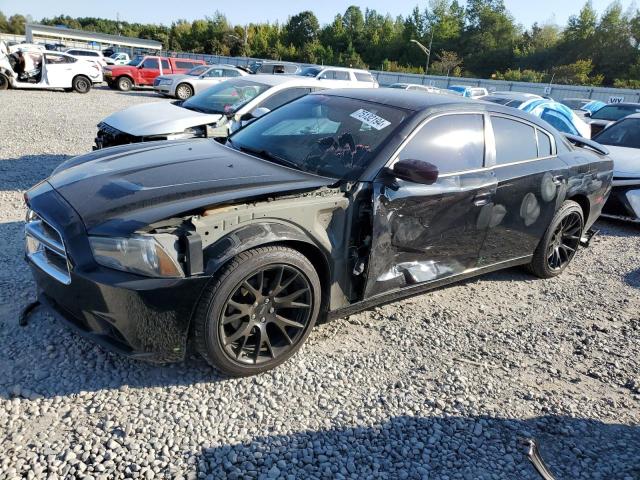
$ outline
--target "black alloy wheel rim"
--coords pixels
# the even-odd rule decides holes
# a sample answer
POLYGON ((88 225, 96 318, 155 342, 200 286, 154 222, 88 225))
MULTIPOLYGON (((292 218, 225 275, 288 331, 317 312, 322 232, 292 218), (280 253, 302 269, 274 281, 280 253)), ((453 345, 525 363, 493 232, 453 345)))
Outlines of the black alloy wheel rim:
POLYGON ((575 254, 579 245, 583 226, 581 217, 577 212, 573 212, 562 219, 552 235, 550 243, 547 250, 547 256, 549 268, 555 271, 562 270, 571 260, 575 254))
POLYGON ((224 305, 219 324, 219 335, 223 349, 230 360, 246 365, 256 365, 272 361, 285 354, 295 347, 303 335, 310 320, 313 309, 313 298, 311 286, 306 276, 295 267, 284 264, 273 264, 252 273, 236 286, 224 305))

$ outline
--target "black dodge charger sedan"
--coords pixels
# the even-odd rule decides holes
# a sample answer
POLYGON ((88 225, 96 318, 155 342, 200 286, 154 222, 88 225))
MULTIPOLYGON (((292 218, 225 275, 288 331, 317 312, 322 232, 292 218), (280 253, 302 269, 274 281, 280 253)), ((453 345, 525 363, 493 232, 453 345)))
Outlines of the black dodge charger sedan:
POLYGON ((29 209, 26 227, 26 254, 37 283, 40 301, 82 334, 131 357, 160 362, 181 360, 192 347, 226 375, 248 375, 269 369, 288 359, 303 343, 317 319, 335 317, 491 271, 526 264, 533 274, 547 279, 563 272, 600 213, 611 187, 612 165, 604 148, 587 140, 567 139, 543 121, 511 108, 461 98, 387 89, 321 91, 289 103, 238 131, 223 145, 209 138, 115 147, 70 159, 25 194, 29 209))

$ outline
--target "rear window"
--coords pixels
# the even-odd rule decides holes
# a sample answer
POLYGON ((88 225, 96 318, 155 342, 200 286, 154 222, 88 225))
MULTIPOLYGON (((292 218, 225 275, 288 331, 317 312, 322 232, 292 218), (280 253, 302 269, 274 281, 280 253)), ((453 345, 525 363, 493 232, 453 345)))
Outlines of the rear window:
POLYGON ((190 69, 194 67, 194 62, 181 60, 179 60, 175 62, 176 67, 180 69, 190 69))
POLYGON ((375 81, 374 80, 371 74, 367 73, 355 72, 355 76, 358 81, 365 82, 373 83, 375 81))

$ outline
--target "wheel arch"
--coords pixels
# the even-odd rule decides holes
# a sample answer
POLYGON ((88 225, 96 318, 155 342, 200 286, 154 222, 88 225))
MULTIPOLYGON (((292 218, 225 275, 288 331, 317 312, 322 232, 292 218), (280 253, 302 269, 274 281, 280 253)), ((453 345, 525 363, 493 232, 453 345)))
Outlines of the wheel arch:
POLYGON ((585 225, 588 223, 591 210, 591 204, 588 198, 585 194, 580 193, 567 197, 566 200, 570 200, 575 202, 579 204, 582 210, 583 214, 583 218, 585 225))
POLYGON ((320 280, 322 301, 319 321, 323 320, 328 308, 331 292, 331 276, 332 268, 329 253, 300 228, 288 223, 270 221, 262 223, 255 223, 243 226, 225 235, 203 250, 204 274, 209 278, 198 299, 189 322, 189 339, 193 331, 193 321, 197 306, 202 300, 202 294, 215 279, 216 274, 228 264, 239 254, 259 247, 276 246, 282 246, 294 249, 301 253, 309 260, 316 270, 320 280))

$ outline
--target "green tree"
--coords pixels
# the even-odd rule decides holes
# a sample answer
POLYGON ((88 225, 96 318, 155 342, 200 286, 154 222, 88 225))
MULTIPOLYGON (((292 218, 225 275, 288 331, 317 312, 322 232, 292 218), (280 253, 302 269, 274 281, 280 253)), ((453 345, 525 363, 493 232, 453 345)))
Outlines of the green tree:
POLYGON ((306 44, 314 42, 318 37, 320 27, 317 18, 313 12, 309 11, 304 11, 289 18, 288 22, 285 26, 285 41, 299 49, 302 49, 306 44))

